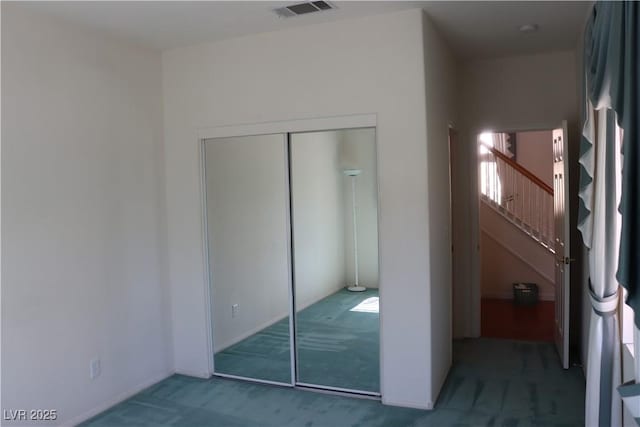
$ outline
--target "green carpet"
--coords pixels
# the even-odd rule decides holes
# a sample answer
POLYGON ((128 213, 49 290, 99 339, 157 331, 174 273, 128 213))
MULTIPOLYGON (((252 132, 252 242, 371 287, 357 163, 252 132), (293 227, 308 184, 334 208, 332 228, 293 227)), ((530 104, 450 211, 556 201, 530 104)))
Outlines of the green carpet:
MULTIPOLYGON (((299 312, 296 317, 298 366, 298 382, 375 392, 379 392, 379 314, 375 312, 351 311, 366 299, 378 297, 378 289, 368 289, 367 291, 355 293, 343 289, 327 297, 299 312)), ((214 355, 216 372, 254 378, 290 383, 289 319, 287 317, 238 343, 214 355)))
POLYGON ((151 387, 83 424, 88 427, 169 426, 226 426, 231 427, 252 426, 331 427, 392 427, 503 426, 516 427, 539 426, 584 426, 584 379, 580 368, 562 369, 552 344, 488 339, 454 341, 454 363, 434 411, 425 411, 384 406, 380 402, 217 378, 206 380, 175 375, 151 387))
POLYGON ((220 373, 285 383, 291 383, 289 324, 289 316, 249 337, 215 354, 214 359, 215 372, 220 373))

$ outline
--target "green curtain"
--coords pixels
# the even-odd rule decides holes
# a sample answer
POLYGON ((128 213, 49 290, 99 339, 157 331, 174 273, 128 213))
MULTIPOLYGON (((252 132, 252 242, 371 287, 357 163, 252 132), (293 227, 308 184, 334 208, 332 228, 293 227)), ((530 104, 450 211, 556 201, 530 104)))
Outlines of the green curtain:
MULTIPOLYGON (((623 164, 621 201, 619 208, 622 218, 618 267, 616 277, 620 284, 628 290, 627 304, 634 310, 636 326, 640 327, 640 111, 640 82, 640 3, 632 1, 616 2, 606 2, 598 1, 594 6, 592 15, 585 34, 585 66, 586 94, 595 109, 609 108, 615 111, 618 123, 624 132, 622 143, 623 164)), ((581 199, 579 222, 587 221, 590 215, 583 194, 589 194, 585 190, 591 183, 593 175, 584 164, 581 170, 581 199)), ((591 148, 591 141, 581 138, 581 154, 587 153, 591 148)))

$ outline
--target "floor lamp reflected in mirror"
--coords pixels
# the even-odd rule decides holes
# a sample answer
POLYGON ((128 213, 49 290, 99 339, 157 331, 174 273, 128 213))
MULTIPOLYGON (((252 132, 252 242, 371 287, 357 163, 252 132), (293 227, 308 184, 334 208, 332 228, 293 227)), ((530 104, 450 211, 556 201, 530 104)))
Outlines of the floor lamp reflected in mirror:
POLYGON ((346 288, 352 292, 362 292, 367 289, 363 286, 359 285, 358 247, 357 240, 357 214, 356 191, 356 182, 357 176, 363 172, 359 169, 347 169, 342 172, 351 179, 352 207, 353 235, 354 261, 354 284, 346 288))

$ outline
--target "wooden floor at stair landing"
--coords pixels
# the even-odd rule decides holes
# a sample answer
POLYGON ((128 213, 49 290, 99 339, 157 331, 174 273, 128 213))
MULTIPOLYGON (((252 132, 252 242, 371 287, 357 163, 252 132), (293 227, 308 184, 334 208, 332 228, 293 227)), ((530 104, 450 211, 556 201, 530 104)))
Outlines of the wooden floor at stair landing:
POLYGON ((539 301, 534 305, 527 306, 514 304, 512 300, 498 299, 483 299, 481 303, 481 336, 486 337, 536 341, 554 341, 554 301, 539 301))

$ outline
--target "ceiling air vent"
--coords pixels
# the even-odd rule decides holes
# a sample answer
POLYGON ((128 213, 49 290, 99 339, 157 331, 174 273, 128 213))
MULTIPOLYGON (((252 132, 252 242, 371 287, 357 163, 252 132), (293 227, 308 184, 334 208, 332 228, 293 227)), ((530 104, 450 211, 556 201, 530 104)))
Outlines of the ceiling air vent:
POLYGON ((324 1, 313 1, 309 2, 301 3, 276 9, 274 11, 279 17, 284 18, 302 15, 317 12, 333 9, 335 9, 335 6, 328 2, 324 1))

